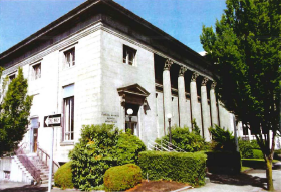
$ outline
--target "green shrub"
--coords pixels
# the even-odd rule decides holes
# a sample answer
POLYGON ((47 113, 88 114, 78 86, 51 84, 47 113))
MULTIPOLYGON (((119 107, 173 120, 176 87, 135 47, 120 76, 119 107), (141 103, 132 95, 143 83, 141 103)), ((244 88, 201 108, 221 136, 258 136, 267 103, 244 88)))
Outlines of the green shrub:
POLYGON ((73 150, 69 154, 69 156, 72 161, 72 169, 74 186, 82 190, 90 190, 103 184, 103 176, 106 170, 111 167, 116 165, 113 155, 115 152, 113 146, 115 146, 117 142, 118 130, 113 128, 113 125, 101 124, 103 125, 87 125, 82 127, 81 134, 81 138, 79 139, 79 143, 76 143, 73 150))
POLYGON ((207 155, 202 152, 197 152, 193 153, 189 152, 179 152, 149 151, 139 152, 139 165, 143 172, 143 179, 149 177, 149 180, 161 180, 159 179, 167 180, 171 180, 186 183, 193 185, 202 185, 205 183, 206 165, 206 161, 207 155))
MULTIPOLYGON (((180 148, 187 152, 193 152, 202 150, 206 150, 208 147, 207 143, 202 136, 195 131, 189 131, 189 128, 187 127, 182 128, 180 127, 174 126, 171 131, 172 133, 172 144, 175 145, 180 148)), ((162 141, 164 140, 169 141, 169 135, 166 135, 160 139, 156 139, 156 143, 161 144, 162 141)))
POLYGON ((123 191, 127 189, 129 189, 142 182, 142 174, 141 169, 137 166, 133 164, 126 164, 126 165, 114 167, 111 168, 106 171, 104 177, 104 186, 106 191, 123 191))
POLYGON ((239 152, 231 151, 212 151, 210 152, 206 152, 207 156, 207 163, 208 171, 212 173, 216 173, 233 174, 239 174, 241 170, 241 157, 239 152))
POLYGON ((241 154, 242 159, 249 159, 253 158, 253 149, 252 151, 253 146, 250 141, 246 140, 241 140, 243 139, 239 138, 239 150, 241 154))
POLYGON ((251 159, 264 159, 263 156, 264 158, 263 153, 260 149, 252 149, 253 153, 253 158, 251 159))
POLYGON ((73 182, 75 187, 81 190, 86 190, 97 189, 102 188, 103 180, 103 176, 106 170, 113 166, 126 164, 129 163, 137 163, 137 158, 138 152, 146 150, 145 144, 139 139, 135 136, 128 133, 121 133, 116 127, 114 130, 113 125, 101 124, 103 125, 91 125, 83 126, 83 129, 81 131, 81 138, 79 139, 79 143, 76 143, 74 148, 69 154, 69 156, 72 161, 73 182))
POLYGON ((121 133, 117 138, 117 143, 115 147, 116 149, 116 153, 115 157, 117 157, 117 165, 132 164, 137 164, 138 154, 139 152, 144 151, 146 150, 146 146, 142 140, 141 140, 137 137, 129 133, 121 133))
POLYGON ((234 137, 230 131, 226 130, 225 130, 221 128, 217 125, 215 125, 215 128, 211 127, 210 126, 209 130, 212 136, 212 149, 215 150, 235 151, 236 151, 236 148, 235 141, 234 137))
POLYGON ((54 176, 54 180, 55 186, 59 187, 63 189, 69 188, 73 188, 74 186, 72 180, 71 163, 70 161, 59 168, 56 172, 54 176))
POLYGON ((250 140, 242 140, 240 137, 239 140, 239 150, 241 154, 242 159, 256 159, 255 157, 259 158, 259 157, 263 158, 263 155, 261 156, 262 151, 256 152, 255 151, 256 155, 255 153, 254 155, 254 150, 258 150, 260 149, 259 145, 258 145, 256 140, 248 141, 250 140))

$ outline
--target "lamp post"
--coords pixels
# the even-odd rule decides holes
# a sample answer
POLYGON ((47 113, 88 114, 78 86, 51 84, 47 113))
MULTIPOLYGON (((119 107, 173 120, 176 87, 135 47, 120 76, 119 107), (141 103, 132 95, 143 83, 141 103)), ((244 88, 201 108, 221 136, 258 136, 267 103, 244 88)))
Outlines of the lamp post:
POLYGON ((169 130, 170 138, 170 142, 169 147, 172 147, 170 146, 172 142, 172 138, 171 127, 171 122, 172 114, 170 113, 168 113, 167 116, 169 124, 169 130))
POLYGON ((133 114, 133 110, 130 108, 127 109, 127 113, 129 116, 129 126, 131 130, 132 135, 133 135, 133 131, 131 125, 131 115, 133 114))

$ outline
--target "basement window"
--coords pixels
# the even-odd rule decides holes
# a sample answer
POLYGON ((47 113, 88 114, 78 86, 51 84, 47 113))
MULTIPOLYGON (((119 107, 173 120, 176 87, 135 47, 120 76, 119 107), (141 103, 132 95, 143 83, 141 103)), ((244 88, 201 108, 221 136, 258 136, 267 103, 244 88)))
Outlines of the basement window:
POLYGON ((136 54, 136 50, 132 48, 125 45, 123 45, 123 63, 130 65, 136 65, 136 58, 135 60, 136 54))

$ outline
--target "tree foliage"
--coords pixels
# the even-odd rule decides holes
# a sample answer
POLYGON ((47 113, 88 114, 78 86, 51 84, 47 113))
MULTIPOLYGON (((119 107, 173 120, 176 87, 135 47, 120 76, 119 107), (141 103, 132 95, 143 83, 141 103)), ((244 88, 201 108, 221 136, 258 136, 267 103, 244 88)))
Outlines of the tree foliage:
POLYGON ((221 150, 232 151, 236 151, 235 140, 234 136, 233 135, 229 130, 225 130, 220 127, 216 125, 215 124, 215 128, 211 127, 210 126, 209 130, 212 135, 212 149, 215 150, 221 150))
POLYGON ((11 81, 9 85, 7 84, 7 80, 3 79, 2 95, 3 99, 0 105, 0 112, 1 110, 0 117, 0 156, 7 152, 14 150, 18 144, 23 138, 23 136, 26 132, 26 128, 28 124, 28 119, 30 114, 30 110, 32 102, 32 97, 27 95, 27 89, 28 85, 26 79, 24 79, 23 73, 21 68, 19 68, 17 77, 11 81), (8 89, 6 88, 8 85, 8 89))
MULTIPOLYGON (((175 126, 174 128, 173 126, 171 130, 172 134, 172 144, 182 149, 187 152, 194 152, 202 150, 206 150, 208 149, 208 145, 204 138, 202 137, 196 128, 192 131, 187 127, 182 128, 180 127, 175 126)), ((169 135, 167 135, 160 138, 156 139, 156 143, 160 144, 164 141, 162 140, 169 141, 169 135)))
MULTIPOLYGON (((239 120, 249 123, 251 132, 255 134, 260 147, 264 154, 264 159, 271 165, 274 148, 274 138, 278 129, 280 105, 280 79, 281 70, 280 66, 281 60, 281 43, 280 39, 281 35, 281 5, 280 0, 227 0, 226 3, 227 8, 225 9, 221 19, 216 21, 215 32, 212 27, 207 27, 203 26, 203 32, 200 38, 204 48, 207 53, 206 58, 213 63, 216 68, 216 77, 217 85, 216 90, 218 97, 229 111, 233 111, 239 120), (272 146, 270 146, 269 130, 273 131, 272 146)), ((268 166, 268 176, 270 173, 270 166, 268 166)), ((273 190, 273 184, 269 189, 273 190)))

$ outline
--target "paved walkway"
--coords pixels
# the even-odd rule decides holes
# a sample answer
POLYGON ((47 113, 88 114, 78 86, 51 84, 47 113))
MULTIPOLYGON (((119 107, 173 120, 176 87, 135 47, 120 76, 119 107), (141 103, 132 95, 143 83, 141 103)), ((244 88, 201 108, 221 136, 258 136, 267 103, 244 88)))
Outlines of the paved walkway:
MULTIPOLYGON (((210 181, 211 182, 202 187, 186 190, 186 192, 220 192, 262 192, 266 191, 266 174, 265 170, 251 170, 253 171, 249 171, 247 174, 233 175, 209 175, 210 181)), ((273 174, 274 186, 276 192, 281 192, 281 170, 273 170, 273 174)))
MULTIPOLYGON (((209 175, 210 180, 211 182, 202 187, 198 188, 185 190, 180 192, 234 192, 262 192, 266 191, 266 175, 265 170, 252 170, 246 174, 234 175, 209 175)), ((1 181, 0 184, 0 192, 45 192, 48 190, 47 183, 40 186, 35 186, 27 185, 24 183, 5 182, 1 181)), ((281 170, 273 170, 274 185, 276 192, 281 192, 281 170)), ((52 189, 52 192, 64 192, 63 190, 57 189, 52 189)), ((70 191, 79 191, 77 190, 65 190, 65 192, 70 191)))

